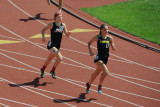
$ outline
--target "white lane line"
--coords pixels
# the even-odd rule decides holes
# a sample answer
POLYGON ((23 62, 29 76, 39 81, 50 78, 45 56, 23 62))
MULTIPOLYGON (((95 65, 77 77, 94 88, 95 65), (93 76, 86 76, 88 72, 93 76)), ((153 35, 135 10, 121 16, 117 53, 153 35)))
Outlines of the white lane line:
MULTIPOLYGON (((123 102, 137 106, 142 107, 139 105, 128 101, 115 97, 108 94, 103 93, 103 95, 108 96, 115 99, 119 100, 123 102)), ((40 70, 34 67, 24 63, 15 59, 0 52, 1 55, 5 55, 4 56, 9 58, 20 63, 25 65, 38 71, 40 70)), ((57 78, 58 78, 65 81, 76 85, 81 87, 85 88, 85 87, 75 83, 73 83, 69 81, 57 76, 57 78)), ((95 92, 97 91, 95 90, 91 90, 95 92)), ((50 74, 46 72, 48 75, 50 74)))
MULTIPOLYGON (((152 88, 151 88, 147 86, 136 83, 122 78, 118 77, 113 74, 109 74, 112 76, 117 78, 128 82, 134 84, 147 88, 152 90, 160 92, 160 90, 159 90, 152 88)), ((0 27, 13 34, 19 37, 32 44, 44 50, 46 50, 46 49, 28 40, 20 36, 6 28, 0 25, 0 27)), ((91 67, 86 65, 73 60, 69 58, 62 56, 65 58, 71 61, 79 64, 89 68, 93 69, 95 69, 91 67)), ((2 55, 7 56, 5 54, 1 53, 2 55)), ((10 59, 12 59, 11 57, 10 59)), ((18 60, 17 62, 19 62, 18 60)), ((33 68, 32 66, 31 68, 33 68)), ((22 61, 22 63, 23 63, 23 62, 22 61)), ((26 65, 26 64, 25 63, 25 65, 26 65)), ((30 65, 29 66, 30 68, 30 65)))
MULTIPOLYGON (((0 100, 3 100, 15 103, 28 106, 33 107, 39 107, 37 106, 36 106, 29 104, 17 101, 16 101, 9 99, 0 97, 0 100)), ((4 78, 3 80, 5 81, 4 78)), ((1 79, 2 79, 2 78, 1 77, 1 79)))
MULTIPOLYGON (((116 99, 123 102, 136 106, 140 107, 144 107, 142 106, 132 102, 126 101, 128 100, 121 99, 117 97, 115 97, 111 95, 103 93, 101 94, 109 97, 110 97, 114 99, 116 99)), ((86 87, 78 84, 70 81, 62 78, 61 77, 57 77, 65 81, 78 86, 86 89, 86 87)), ((97 91, 97 90, 90 89, 90 91, 98 92, 97 91)))
POLYGON ((127 76, 114 73, 110 73, 110 74, 118 76, 127 78, 137 80, 150 83, 160 85, 160 83, 151 81, 138 78, 127 76))
MULTIPOLYGON (((0 27, 9 32, 22 39, 27 42, 31 43, 31 44, 36 46, 44 50, 46 50, 46 48, 44 48, 32 42, 27 39, 26 39, 19 35, 6 28, 1 25, 0 26, 0 27)), ((73 60, 64 56, 62 57, 73 62, 81 65, 87 67, 87 65, 85 65, 79 62, 73 60)), ((91 68, 90 66, 89 68, 91 68)))
MULTIPOLYGON (((158 101, 160 101, 159 99, 152 98, 150 97, 144 96, 137 94, 131 93, 124 91, 119 90, 106 87, 103 86, 103 89, 106 89, 118 92, 131 95, 144 98, 153 100, 158 101)), ((87 84, 84 82, 83 82, 71 79, 65 78, 63 78, 70 81, 79 83, 83 84, 87 84)), ((21 68, 11 66, 2 64, 0 64, 2 66, 9 67, 15 69, 21 70, 21 68)), ((39 72, 37 72, 29 70, 23 68, 22 70, 34 73, 39 74, 41 73, 39 72)), ((97 85, 92 84, 92 86, 96 86, 97 88, 97 85)), ((46 74, 44 75, 50 76, 50 74, 46 74)))
MULTIPOLYGON (((89 54, 84 52, 81 52, 73 50, 61 48, 63 50, 67 51, 81 54, 89 56, 89 54)), ((132 64, 132 63, 127 61, 121 60, 110 58, 108 59, 121 62, 128 63, 132 64)), ((45 44, 37 43, 35 43, 43 46, 47 46, 45 44)))
MULTIPOLYGON (((138 63, 127 59, 121 57, 113 54, 111 53, 109 54, 115 57, 119 58, 126 61, 140 66, 146 68, 156 71, 160 72, 160 70, 154 69, 156 68, 151 68, 148 66, 141 64, 138 63)), ((72 39, 82 44, 87 45, 89 45, 79 40, 72 37, 69 37, 72 39)), ((97 48, 92 46, 92 48, 96 49, 97 48)))
MULTIPOLYGON (((31 44, 36 46, 44 50, 46 50, 46 48, 44 48, 26 39, 17 34, 6 28, 1 25, 0 26, 0 27, 9 32, 22 39, 27 42, 31 43, 31 44)), ((64 58, 71 61, 81 65, 87 67, 87 66, 79 62, 73 60, 64 56, 62 57, 64 58)), ((90 66, 89 68, 91 68, 90 66)))
MULTIPOLYGON (((103 89, 105 89, 114 91, 126 94, 135 96, 144 98, 157 101, 160 101, 160 99, 151 98, 151 97, 144 96, 137 94, 132 93, 124 91, 114 89, 106 87, 103 86, 103 89)), ((79 83, 83 84, 87 84, 84 82, 83 82, 71 79, 65 78, 66 79, 70 81, 79 83)), ((92 85, 92 86, 99 87, 97 85, 93 84, 92 85)))
MULTIPOLYGON (((90 55, 87 53, 81 52, 67 49, 62 48, 60 49, 65 50, 71 52, 80 53, 78 54, 90 55)), ((121 62, 133 64, 132 62, 128 62, 128 61, 121 60, 110 58, 108 59, 121 62)), ((23 41, 23 40, 16 38, 6 36, 2 35, 0 35, 2 37, 3 37, 16 40, 23 41)), ((148 67, 159 70, 160 68, 156 67, 148 66, 148 67)), ((47 46, 45 44, 37 43, 36 44, 47 46)))
MULTIPOLYGON (((78 99, 85 102, 89 102, 99 105, 103 106, 112 107, 112 106, 100 103, 93 101, 86 100, 84 99, 78 98, 71 96, 59 93, 46 90, 38 88, 36 88, 28 86, 21 86, 23 87, 32 88, 30 89, 39 90, 45 92, 54 94, 67 97, 70 98, 78 99)), ((8 100, 9 102, 9 99, 4 99, 3 97, 4 100, 8 100)), ((14 84, 18 86, 20 85, 16 84, 14 84)), ((14 101, 12 100, 11 100, 12 102, 14 101)), ((3 81, 5 81, 4 79, 3 81)), ((59 101, 60 101, 60 100, 59 99, 59 101)), ((22 103, 21 102, 21 104, 22 104, 22 103)))
MULTIPOLYGON (((93 101, 86 100, 84 99, 78 98, 71 96, 59 93, 55 92, 42 89, 38 88, 36 88, 28 86, 21 86, 24 87, 31 88, 32 89, 41 91, 54 94, 67 97, 69 98, 73 98, 78 99, 85 102, 89 102, 99 105, 103 106, 112 107, 112 106, 100 103, 93 101)), ((5 100, 8 100, 9 101, 9 99, 2 98, 5 100)), ((17 84, 13 84, 18 86, 20 85, 17 84)), ((13 100, 10 100, 11 101, 13 102, 13 100)), ((49 76, 49 74, 46 75, 49 76)), ((36 73, 38 72, 33 72, 36 73)), ((5 81, 4 79, 3 81, 5 81)), ((6 82, 8 82, 7 80, 6 82)), ((39 74, 40 74, 40 73, 39 72, 39 74)), ((1 98, 0 97, 0 99, 1 99, 1 98)), ((60 101, 60 100, 59 99, 59 101, 60 101)), ((62 102, 62 101, 61 100, 61 102, 62 102)), ((22 103, 21 102, 21 104, 22 104, 22 103)))
MULTIPOLYGON (((152 90, 159 92, 160 92, 160 90, 155 89, 144 85, 133 82, 122 78, 116 76, 112 74, 108 74, 111 75, 112 75, 112 76, 122 80, 126 81, 130 83, 144 87, 149 89, 152 90)), ((39 71, 39 69, 24 63, 18 60, 11 57, 7 55, 2 53, 1 51, 0 54, 13 60, 15 60, 15 61, 27 66, 34 69, 39 71)))
POLYGON ((135 82, 130 81, 126 79, 116 76, 112 74, 110 74, 114 77, 120 79, 133 84, 146 88, 152 90, 159 92, 160 92, 160 90, 149 87, 141 84, 139 84, 135 82))
MULTIPOLYGON (((104 93, 102 94, 116 99, 121 101, 134 105, 138 105, 136 104, 131 102, 121 99, 118 98, 107 94, 105 94, 104 93)), ((143 85, 135 83, 131 81, 126 80, 122 78, 122 80, 124 80, 128 82, 133 83, 137 85, 142 86, 146 88, 147 88, 157 91, 157 90, 143 85)), ((16 36, 19 36, 21 38, 22 38, 28 42, 41 48, 45 50, 45 49, 36 44, 32 43, 31 41, 27 40, 24 38, 20 36, 16 34, 16 36)), ((2 26, 2 28, 6 30, 15 34, 15 33, 2 26)), ((119 79, 121 78, 119 77, 113 76, 115 77, 119 79)), ((86 66, 90 68, 93 68, 86 65, 84 66, 86 66)), ((80 62, 75 61, 73 61, 78 63, 80 62)), ((34 69, 36 68, 32 67, 30 68, 34 68, 34 69)), ((70 60, 72 59, 67 58, 70 60)), ((61 78, 62 79, 64 80, 65 79, 61 78)), ((2 52, 1 54, 3 54, 2 52)), ((1 26, 0 25, 0 27, 1 27, 1 26)), ((4 56, 5 56, 5 55, 4 54, 4 56)), ((85 64, 82 64, 83 65, 85 64)), ((29 64, 29 66, 30 66, 30 65, 29 64)), ((60 77, 59 76, 59 78, 60 78, 60 77)), ((65 80, 65 81, 66 81, 67 80, 65 80)), ((158 91, 159 91, 159 90, 158 89, 158 91)), ((140 105, 139 104, 139 106, 140 106, 140 105)), ((80 63, 80 64, 81 64, 81 63, 80 63)))
POLYGON ((91 101, 79 98, 67 95, 59 93, 46 90, 38 88, 31 87, 29 86, 24 86, 32 89, 39 90, 45 92, 54 94, 59 95, 70 98, 77 99, 78 99, 85 102, 89 102, 99 105, 103 106, 112 107, 112 106, 100 103, 93 101, 91 101))
POLYGON ((0 105, 4 106, 5 107, 11 107, 5 104, 1 103, 0 103, 0 105))
POLYGON ((10 0, 8 0, 11 4, 24 13, 29 16, 36 20, 40 23, 46 26, 46 24, 41 21, 38 20, 32 16, 28 13, 23 10, 16 5, 10 0))
MULTIPOLYGON (((35 88, 28 86, 24 86, 26 87, 34 89, 39 90, 46 92, 52 93, 63 96, 71 98, 77 98, 75 97, 74 97, 62 94, 58 93, 45 90, 37 88, 35 88)), ((100 103, 92 101, 90 101, 78 98, 77 99, 88 102, 94 103, 99 105, 104 106, 112 107, 112 106, 100 103)), ((7 65, 1 64, 0 65, 2 65, 6 67, 14 68, 15 69, 21 70, 21 68, 11 66, 7 65)), ((32 71, 25 69, 23 69, 23 70, 34 73, 39 74, 41 73, 39 72, 32 71)), ((48 76, 50 76, 50 74, 45 74, 48 76)), ((3 81, 4 81, 4 80, 3 79, 3 81)))
MULTIPOLYGON (((33 73, 40 74, 40 72, 37 72, 23 68, 16 67, 8 65, 2 64, 0 64, 0 66, 2 66, 15 69, 19 70, 26 71, 33 73)), ((49 74, 44 74, 47 75, 49 74)), ((1 81, 3 81, 2 79, 1 81)))
POLYGON ((1 51, 0 54, 6 57, 15 61, 19 63, 27 66, 36 70, 40 70, 36 68, 29 65, 18 60, 11 57, 7 55, 2 53, 1 51))
POLYGON ((151 68, 159 70, 160 68, 156 67, 149 66, 147 67, 151 67, 151 68))
MULTIPOLYGON (((3 78, 0 77, 0 78, 9 83, 14 84, 24 89, 37 94, 50 99, 52 100, 55 99, 56 101, 56 99, 48 96, 35 91, 27 88, 14 83, 15 82, 12 82, 3 78)), ((76 107, 76 106, 69 104, 68 103, 57 100, 58 102, 62 102, 62 103, 72 107, 76 107)))
MULTIPOLYGON (((144 87, 155 91, 160 92, 160 90, 159 90, 152 88, 149 87, 144 85, 133 82, 122 78, 116 76, 112 74, 109 75, 113 75, 111 76, 115 77, 122 80, 126 81, 130 83, 144 87)), ((40 70, 36 68, 24 63, 13 58, 4 54, 0 52, 0 54, 9 58, 16 61, 29 67, 39 71, 40 70)), ((92 68, 91 66, 90 68, 92 68)))
MULTIPOLYGON (((70 52, 74 52, 86 55, 90 55, 87 53, 81 52, 67 49, 62 48, 60 49, 65 50, 70 52)), ((121 62, 133 64, 132 62, 125 61, 111 58, 108 59, 121 62)), ((23 40, 16 38, 6 36, 2 35, 0 35, 2 37, 3 37, 16 40, 23 41, 23 40)), ((148 67, 159 70, 160 68, 156 67, 148 66, 148 67)), ((47 46, 45 44, 37 43, 36 44, 44 45, 47 46)))
MULTIPOLYGON (((82 52, 77 51, 68 49, 61 48, 61 50, 63 50, 76 53, 87 55, 90 55, 88 53, 82 52)), ((133 64, 133 63, 127 61, 121 60, 110 58, 108 59, 120 62, 128 63, 133 64)), ((1 36, 3 37, 12 39, 16 40, 23 41, 23 40, 11 37, 5 36, 0 35, 1 36)), ((46 44, 43 44, 35 42, 34 43, 44 46, 46 46, 46 44)), ((153 68, 154 68, 154 67, 153 66, 153 68)), ((157 67, 157 69, 158 69, 158 68, 157 67)))
POLYGON ((23 40, 15 38, 2 35, 0 35, 0 37, 3 37, 16 40, 20 41, 24 41, 23 40))
MULTIPOLYGON (((81 52, 67 49, 61 48, 61 50, 63 50, 76 53, 87 55, 90 55, 87 53, 81 52)), ((120 60, 115 59, 111 58, 108 59, 121 62, 129 63, 133 64, 131 62, 120 60)), ((5 36, 0 35, 2 37, 8 38, 16 40, 23 41, 23 40, 11 37, 5 36)), ((41 45, 46 46, 46 44, 36 43, 37 44, 41 45)), ((35 43, 35 42, 34 41, 34 43, 35 43)))
MULTIPOLYGON (((19 55, 21 55, 33 58, 44 60, 46 60, 46 58, 43 58, 39 57, 26 54, 15 52, 2 49, 0 49, 0 51, 11 53, 19 55)), ((77 67, 79 68, 90 69, 90 68, 76 65, 68 63, 66 63, 62 61, 61 63, 67 65, 77 67)), ((55 62, 53 59, 52 62, 55 62)))
MULTIPOLYGON (((132 79, 141 81, 154 84, 160 85, 160 83, 155 82, 151 81, 138 78, 127 76, 114 73, 109 73, 117 76, 118 76, 132 79)), ((5 50, 4 49, 0 49, 0 51, 2 51, 15 54, 21 55, 33 58, 41 59, 42 60, 47 60, 44 58, 39 57, 26 54, 24 54, 16 52, 5 50)), ((67 63, 64 63, 63 61, 60 63, 65 64, 71 66, 72 66, 85 69, 93 70, 96 70, 93 68, 91 69, 91 68, 80 66, 67 63)), ((53 60, 52 62, 54 62, 53 60)))
MULTIPOLYGON (((124 60, 138 65, 152 70, 159 71, 160 73, 160 70, 159 70, 152 68, 149 67, 138 63, 127 59, 121 57, 113 54, 111 52, 110 54, 116 57, 124 60)), ((46 26, 46 24, 39 20, 33 17, 33 16, 26 12, 15 4, 10 0, 8 0, 11 4, 21 11, 25 14, 33 18, 37 21, 46 26)), ((77 41, 82 44, 87 45, 87 44, 79 40, 72 37, 69 37, 72 39, 76 41, 77 41)), ((96 48, 92 46, 95 50, 96 48)))
POLYGON ((2 82, 4 81, 0 79, 0 82, 2 82))

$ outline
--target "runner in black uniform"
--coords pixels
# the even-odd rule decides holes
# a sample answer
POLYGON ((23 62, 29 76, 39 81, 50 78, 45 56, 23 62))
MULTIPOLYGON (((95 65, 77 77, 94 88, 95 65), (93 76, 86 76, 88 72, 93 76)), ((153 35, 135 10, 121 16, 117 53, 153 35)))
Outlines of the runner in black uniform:
POLYGON ((103 40, 102 35, 98 35, 97 48, 98 51, 97 56, 96 56, 94 61, 95 63, 99 61, 99 60, 104 61, 102 62, 106 65, 108 61, 109 53, 110 39, 111 38, 107 35, 108 36, 104 39, 103 40))
POLYGON ((65 34, 65 35, 69 37, 69 35, 72 33, 68 31, 65 24, 63 23, 62 22, 62 13, 56 12, 54 16, 54 18, 55 22, 53 23, 48 24, 47 26, 42 29, 42 41, 45 42, 44 32, 49 29, 50 29, 51 34, 51 38, 49 42, 48 43, 47 48, 49 51, 49 55, 44 64, 42 68, 40 69, 41 73, 41 78, 45 77, 44 76, 44 71, 53 58, 56 56, 57 59, 56 60, 50 73, 51 73, 52 77, 55 79, 56 79, 55 72, 56 67, 57 67, 62 60, 62 56, 60 52, 59 51, 61 43, 61 38, 62 40, 63 31, 65 34))
POLYGON ((64 30, 63 25, 61 22, 60 26, 57 26, 55 22, 54 21, 52 29, 50 30, 51 34, 51 38, 50 41, 49 41, 47 46, 48 50, 52 48, 53 47, 55 47, 59 50, 60 49, 61 41, 63 33, 63 28, 64 30))
POLYGON ((111 44, 112 49, 115 50, 115 47, 114 42, 112 37, 108 35, 108 26, 104 24, 103 23, 100 27, 100 34, 91 39, 88 43, 89 53, 90 51, 90 56, 94 56, 94 53, 92 51, 90 46, 91 44, 92 43, 96 41, 97 41, 97 48, 98 52, 96 56, 95 55, 94 63, 95 63, 97 67, 95 71, 92 75, 89 81, 89 82, 86 83, 86 92, 89 93, 89 89, 92 83, 96 78, 101 71, 103 71, 102 75, 101 73, 100 81, 98 87, 98 93, 102 93, 102 84, 105 78, 108 74, 109 72, 106 66, 106 65, 108 61, 109 53, 109 48, 111 44))

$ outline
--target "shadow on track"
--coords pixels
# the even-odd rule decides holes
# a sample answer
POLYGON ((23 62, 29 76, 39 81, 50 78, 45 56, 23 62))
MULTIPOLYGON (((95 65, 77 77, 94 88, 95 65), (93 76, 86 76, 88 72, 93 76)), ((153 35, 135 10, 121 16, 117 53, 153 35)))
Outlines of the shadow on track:
POLYGON ((33 18, 34 17, 30 17, 27 19, 19 19, 19 21, 24 21, 25 22, 38 19, 39 20, 44 20, 48 21, 49 20, 54 20, 52 19, 41 18, 41 14, 42 14, 44 13, 39 13, 33 18))
POLYGON ((11 87, 15 87, 24 86, 30 86, 28 85, 36 87, 41 86, 46 86, 48 84, 54 84, 49 82, 44 82, 41 84, 39 83, 39 79, 41 78, 37 77, 33 80, 33 81, 21 84, 7 84, 11 87))
POLYGON ((77 98, 69 99, 65 100, 59 99, 53 99, 54 102, 57 103, 72 102, 80 103, 83 102, 88 103, 92 101, 92 100, 96 100, 98 99, 91 98, 87 100, 84 99, 86 98, 85 95, 86 94, 88 93, 80 93, 79 97, 77 98))

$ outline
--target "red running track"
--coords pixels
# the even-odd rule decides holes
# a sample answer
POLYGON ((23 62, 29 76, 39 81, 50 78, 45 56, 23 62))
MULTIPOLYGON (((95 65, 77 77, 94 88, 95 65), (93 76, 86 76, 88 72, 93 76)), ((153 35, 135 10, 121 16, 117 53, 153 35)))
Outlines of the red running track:
MULTIPOLYGON (((52 21, 53 13, 58 9, 54 5, 48 6, 46 0, 43 0, 39 2, 31 0, 2 0, 0 3, 0 12, 1 16, 0 23, 0 91, 0 106, 8 106, 17 107, 30 106, 49 107, 51 106, 56 107, 75 106, 82 107, 80 106, 89 107, 87 106, 95 107, 104 106, 127 107, 137 106, 154 107, 160 107, 160 74, 160 68, 159 64, 160 60, 160 54, 143 48, 115 37, 114 38, 116 46, 116 51, 111 53, 108 65, 110 75, 105 80, 103 84, 103 94, 97 94, 97 85, 99 80, 99 76, 94 82, 91 88, 91 92, 88 94, 85 93, 85 82, 87 82, 94 70, 95 66, 93 62, 93 58, 88 55, 87 43, 89 39, 98 34, 98 31, 90 32, 83 32, 73 33, 71 38, 66 39, 65 35, 62 42, 61 50, 60 50, 63 56, 63 61, 57 69, 56 73, 58 77, 56 80, 52 79, 49 72, 53 64, 53 61, 46 70, 45 78, 41 79, 39 69, 43 64, 48 54, 46 47, 47 42, 42 42, 40 38, 29 39, 31 37, 42 32, 40 31, 44 26, 52 21), (35 17, 39 19, 35 21, 32 17, 35 17), (37 17, 39 13, 40 17, 37 17)), ((75 18, 64 12, 63 13, 63 22, 67 24, 69 31, 77 28, 97 30, 97 29, 75 18)), ((80 12, 76 9, 86 5, 82 4, 81 0, 73 1, 75 0, 64 0, 64 6, 69 9, 74 9, 73 11, 82 16, 84 12, 80 12), (74 3, 80 4, 76 8, 74 3)), ((86 0, 86 3, 91 3, 87 7, 96 6, 95 4, 99 5, 110 2, 101 0, 97 3, 96 0, 86 0)), ((102 22, 96 19, 93 21, 100 25, 102 22)), ((90 16, 84 13, 91 22, 90 16)), ((115 0, 115 2, 119 2, 121 0, 115 0)), ((116 31, 113 27, 111 31, 116 31)), ((96 49, 92 50, 96 53, 96 49)))

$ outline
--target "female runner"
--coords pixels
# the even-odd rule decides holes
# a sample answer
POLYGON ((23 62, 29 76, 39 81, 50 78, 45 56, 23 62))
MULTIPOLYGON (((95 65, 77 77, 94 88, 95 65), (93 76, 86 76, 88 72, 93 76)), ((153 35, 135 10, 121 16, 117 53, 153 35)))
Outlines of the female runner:
POLYGON ((109 53, 109 48, 111 44, 112 49, 115 50, 115 45, 112 37, 108 35, 108 26, 106 24, 102 24, 100 27, 100 34, 94 37, 88 42, 88 46, 90 54, 90 56, 94 56, 94 54, 91 49, 91 45, 93 42, 97 42, 97 48, 98 52, 94 60, 94 64, 95 63, 97 67, 95 71, 92 75, 90 79, 86 84, 86 92, 89 93, 89 89, 92 83, 96 78, 101 71, 102 71, 102 74, 101 74, 99 83, 98 88, 98 93, 102 93, 102 84, 106 76, 108 75, 109 71, 106 66, 106 65, 108 61, 109 53))
POLYGON ((45 38, 44 34, 46 30, 50 29, 51 35, 50 41, 48 42, 47 49, 49 50, 49 54, 48 57, 45 62, 42 68, 40 69, 41 73, 41 78, 45 77, 44 76, 44 72, 46 68, 53 58, 55 57, 57 58, 55 62, 51 71, 50 70, 51 76, 55 79, 56 79, 55 72, 55 70, 59 64, 62 60, 62 55, 59 50, 60 50, 62 36, 64 31, 64 34, 69 37, 71 33, 72 32, 68 31, 66 26, 63 22, 62 24, 62 13, 58 12, 56 12, 54 16, 54 18, 55 22, 49 24, 45 27, 42 30, 42 41, 45 42, 45 38))

